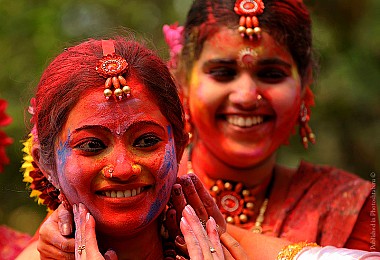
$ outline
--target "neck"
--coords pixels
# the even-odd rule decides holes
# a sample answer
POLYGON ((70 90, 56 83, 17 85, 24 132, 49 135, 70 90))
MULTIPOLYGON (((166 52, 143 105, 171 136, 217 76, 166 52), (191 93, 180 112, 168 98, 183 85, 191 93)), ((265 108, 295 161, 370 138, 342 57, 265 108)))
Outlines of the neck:
POLYGON ((205 145, 201 142, 195 142, 190 159, 191 159, 194 172, 198 175, 206 186, 208 188, 218 179, 228 180, 238 182, 242 182, 248 188, 254 188, 268 183, 268 181, 272 176, 275 165, 276 154, 275 153, 265 160, 245 168, 240 168, 232 166, 216 157, 213 153, 209 151, 205 145))
POLYGON ((119 259, 163 259, 163 250, 162 246, 161 235, 159 234, 158 221, 156 221, 143 230, 132 235, 130 234, 121 234, 109 235, 101 234, 97 233, 97 237, 99 248, 101 248, 105 251, 111 248, 117 253, 119 259))

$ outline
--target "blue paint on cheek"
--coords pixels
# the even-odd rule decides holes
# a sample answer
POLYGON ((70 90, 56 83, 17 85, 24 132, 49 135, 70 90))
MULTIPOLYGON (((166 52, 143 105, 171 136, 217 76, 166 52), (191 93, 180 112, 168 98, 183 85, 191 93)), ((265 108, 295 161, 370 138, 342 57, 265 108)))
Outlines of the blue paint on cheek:
POLYGON ((165 153, 163 165, 161 167, 158 172, 158 176, 161 180, 162 179, 166 178, 168 174, 172 171, 176 169, 176 156, 174 140, 172 133, 172 131, 171 126, 168 126, 167 129, 169 137, 169 141, 167 146, 168 148, 165 153))
POLYGON ((158 195, 154 202, 152 204, 147 215, 147 217, 145 221, 144 220, 144 224, 148 224, 149 223, 162 212, 160 212, 163 203, 164 203, 163 199, 167 199, 169 196, 169 194, 167 192, 166 184, 164 184, 160 190, 158 195))
POLYGON ((57 152, 57 166, 58 174, 62 174, 64 172, 64 168, 66 164, 67 160, 67 158, 71 155, 72 151, 72 150, 69 146, 69 141, 68 143, 69 137, 65 142, 59 141, 57 152))

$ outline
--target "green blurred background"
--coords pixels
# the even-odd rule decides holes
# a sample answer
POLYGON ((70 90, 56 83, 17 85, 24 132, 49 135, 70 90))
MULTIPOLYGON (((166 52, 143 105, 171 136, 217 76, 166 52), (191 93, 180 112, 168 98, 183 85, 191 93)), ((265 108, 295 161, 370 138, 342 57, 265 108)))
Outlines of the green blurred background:
MULTIPOLYGON (((182 24, 192 0, 130 0, 126 1, 116 0, 70 0, 60 1, 0 0, 0 98, 8 100, 7 112, 13 119, 13 124, 4 128, 5 132, 14 139, 14 143, 6 149, 11 162, 0 176, 0 224, 5 224, 22 231, 33 234, 46 213, 46 208, 35 203, 25 188, 20 170, 22 159, 21 142, 27 135, 24 119, 25 110, 29 104, 32 90, 47 63, 65 47, 89 37, 103 34, 109 30, 122 26, 131 28, 154 42, 154 47, 164 59, 169 56, 162 35, 162 25, 178 21, 182 24)), ((320 67, 314 87, 316 98, 316 106, 313 110, 311 124, 317 136, 317 144, 305 152, 297 136, 291 139, 290 145, 280 150, 279 158, 282 163, 295 167, 301 158, 320 164, 330 164, 351 171, 368 180, 379 181, 378 177, 370 178, 372 171, 380 177, 380 137, 380 108, 379 104, 380 90, 380 0, 365 0, 350 3, 346 0, 305 0, 311 11, 314 24, 314 36, 316 52, 320 67)))

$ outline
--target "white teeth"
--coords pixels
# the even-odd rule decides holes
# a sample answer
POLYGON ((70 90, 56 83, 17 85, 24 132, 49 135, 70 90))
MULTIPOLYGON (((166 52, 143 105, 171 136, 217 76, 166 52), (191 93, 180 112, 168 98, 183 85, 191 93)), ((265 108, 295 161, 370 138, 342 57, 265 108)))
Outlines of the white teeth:
POLYGON ((131 197, 131 190, 128 190, 124 191, 124 196, 127 197, 131 197))
POLYGON ((250 127, 254 125, 257 125, 263 122, 264 120, 262 116, 257 116, 245 117, 234 115, 230 116, 227 116, 227 122, 233 125, 241 127, 250 127))
POLYGON ((139 188, 135 189, 122 191, 106 191, 102 193, 104 196, 114 198, 126 198, 135 196, 141 193, 142 189, 143 188, 139 188))

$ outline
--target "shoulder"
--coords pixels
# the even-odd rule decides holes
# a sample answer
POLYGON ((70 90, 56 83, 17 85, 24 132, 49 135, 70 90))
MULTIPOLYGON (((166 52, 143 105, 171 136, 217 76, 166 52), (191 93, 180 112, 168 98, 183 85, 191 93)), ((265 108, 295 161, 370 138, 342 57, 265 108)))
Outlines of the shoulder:
POLYGON ((357 207, 361 207, 365 200, 371 193, 372 186, 370 182, 365 180, 354 174, 332 166, 324 165, 317 165, 302 161, 299 166, 295 174, 292 174, 291 189, 297 189, 305 195, 307 194, 312 197, 319 198, 329 204, 332 208, 335 204, 340 207, 344 204, 351 204, 349 205, 357 204, 357 207))
POLYGON ((324 185, 333 186, 345 186, 349 187, 354 186, 358 187, 361 186, 367 189, 371 188, 370 182, 363 179, 357 175, 336 167, 328 165, 319 165, 310 163, 302 160, 296 172, 293 176, 294 179, 302 179, 300 180, 308 179, 312 179, 314 184, 314 185, 320 183, 324 185))

